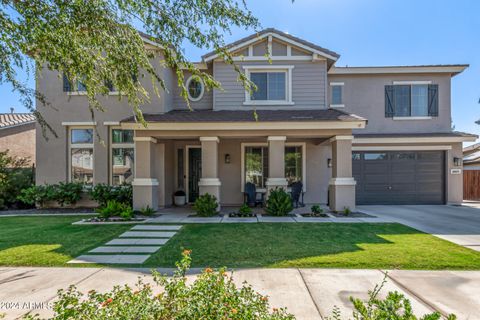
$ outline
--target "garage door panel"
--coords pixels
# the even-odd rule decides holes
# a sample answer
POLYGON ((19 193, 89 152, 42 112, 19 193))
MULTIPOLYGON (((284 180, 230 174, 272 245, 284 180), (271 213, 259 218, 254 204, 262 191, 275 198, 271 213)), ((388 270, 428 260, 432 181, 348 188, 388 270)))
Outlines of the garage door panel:
POLYGON ((356 152, 356 154, 361 154, 361 156, 356 156, 353 167, 353 175, 357 180, 356 196, 358 204, 443 204, 445 200, 445 180, 444 163, 445 161, 444 152, 437 151, 415 152, 356 152))

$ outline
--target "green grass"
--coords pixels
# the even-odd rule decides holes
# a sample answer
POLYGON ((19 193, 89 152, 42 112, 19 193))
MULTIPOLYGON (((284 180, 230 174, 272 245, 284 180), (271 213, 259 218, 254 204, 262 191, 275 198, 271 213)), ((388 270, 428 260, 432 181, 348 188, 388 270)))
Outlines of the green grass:
POLYGON ((146 261, 146 265, 152 267, 172 267, 179 258, 182 248, 192 249, 193 267, 287 267, 310 268, 359 268, 438 269, 480 269, 480 253, 457 245, 399 224, 369 224, 365 223, 347 224, 324 223, 320 224, 298 224, 264 223, 260 224, 203 224, 187 225, 159 251, 146 261))
POLYGON ((84 225, 72 225, 71 223, 86 217, 74 216, 47 216, 43 217, 0 217, 0 266, 65 266, 68 261, 114 238, 132 227, 131 225, 104 225, 100 226, 84 225))
MULTIPOLYGON (((142 267, 173 267, 184 248, 192 249, 193 267, 272 267, 369 268, 430 269, 480 269, 480 252, 473 251, 399 224, 368 224, 364 223, 344 224, 260 223, 262 224, 187 224, 164 246, 145 263, 142 267)), ((69 260, 105 243, 132 227, 132 225, 71 225, 82 218, 77 216, 46 217, 10 217, 0 218, 0 266, 72 266, 66 264, 69 260)))

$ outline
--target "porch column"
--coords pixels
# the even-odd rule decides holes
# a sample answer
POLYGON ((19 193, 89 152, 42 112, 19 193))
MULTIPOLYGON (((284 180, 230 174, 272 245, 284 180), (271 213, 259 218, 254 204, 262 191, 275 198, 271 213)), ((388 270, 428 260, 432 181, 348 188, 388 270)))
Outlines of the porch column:
POLYGON ((334 211, 343 211, 346 207, 353 211, 355 208, 355 187, 356 183, 352 175, 352 144, 353 136, 335 136, 330 139, 332 150, 332 177, 329 182, 329 201, 330 209, 334 211))
POLYGON ((133 208, 136 210, 149 206, 150 208, 157 209, 158 207, 158 194, 159 182, 154 176, 155 145, 158 141, 151 137, 134 137, 135 147, 135 178, 132 184, 133 188, 133 208))
POLYGON ((279 187, 286 189, 288 184, 285 175, 285 146, 286 136, 268 136, 269 154, 269 172, 268 177, 266 183, 267 188, 267 192, 272 189, 279 187))
POLYGON ((199 191, 200 195, 208 193, 215 196, 220 205, 220 189, 221 183, 218 177, 218 149, 219 137, 200 137, 201 147, 201 168, 202 174, 199 183, 199 191))

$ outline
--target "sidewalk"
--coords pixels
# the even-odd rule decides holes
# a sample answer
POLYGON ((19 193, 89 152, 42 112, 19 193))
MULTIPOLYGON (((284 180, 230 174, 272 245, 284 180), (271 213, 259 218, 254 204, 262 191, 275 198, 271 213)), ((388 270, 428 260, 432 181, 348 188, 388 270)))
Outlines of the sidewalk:
MULTIPOLYGON (((271 307, 285 307, 299 319, 312 320, 330 316, 334 305, 340 308, 344 319, 351 319, 351 309, 350 296, 366 298, 367 292, 382 281, 384 274, 381 270, 308 269, 242 269, 234 272, 235 282, 239 285, 245 280, 261 293, 270 296, 271 307)), ((0 268, 0 313, 7 313, 6 319, 15 319, 32 310, 44 316, 48 316, 52 314, 48 308, 55 299, 57 290, 74 284, 83 292, 93 289, 100 291, 110 290, 115 285, 129 284, 133 287, 139 276, 144 277, 146 281, 152 282, 148 269, 71 268, 0 268)), ((444 314, 455 313, 459 319, 480 319, 480 271, 389 271, 387 284, 382 293, 395 290, 404 293, 411 301, 414 309, 418 315, 436 310, 444 314)), ((196 270, 192 270, 191 278, 195 277, 196 270)), ((170 272, 172 269, 162 269, 161 272, 170 272)))

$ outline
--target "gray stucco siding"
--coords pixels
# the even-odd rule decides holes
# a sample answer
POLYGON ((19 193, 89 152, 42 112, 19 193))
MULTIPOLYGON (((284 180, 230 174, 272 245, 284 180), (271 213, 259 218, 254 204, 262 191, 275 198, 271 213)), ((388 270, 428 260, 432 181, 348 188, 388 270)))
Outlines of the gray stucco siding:
POLYGON ((414 133, 447 132, 451 131, 451 112, 450 107, 451 93, 451 79, 450 74, 402 75, 328 75, 329 106, 331 102, 330 82, 343 82, 343 103, 345 107, 340 109, 369 119, 366 129, 356 130, 357 133, 414 133), (397 120, 385 117, 385 85, 392 85, 394 81, 430 81, 434 84, 438 84, 439 88, 439 115, 430 119, 420 120, 397 120))
MULTIPOLYGON (((325 91, 326 65, 325 61, 274 61, 270 64, 265 61, 249 61, 238 63, 238 65, 243 72, 242 66, 259 65, 264 65, 269 66, 273 65, 284 66, 295 66, 292 70, 292 94, 293 106, 286 106, 282 105, 278 106, 273 105, 263 106, 258 105, 256 109, 270 109, 274 108, 291 109, 325 108, 326 93, 325 91)), ((214 78, 221 83, 223 90, 214 90, 214 109, 219 110, 250 109, 254 107, 244 105, 245 99, 245 90, 241 83, 237 81, 237 75, 232 66, 226 64, 222 62, 214 62, 214 78)))

